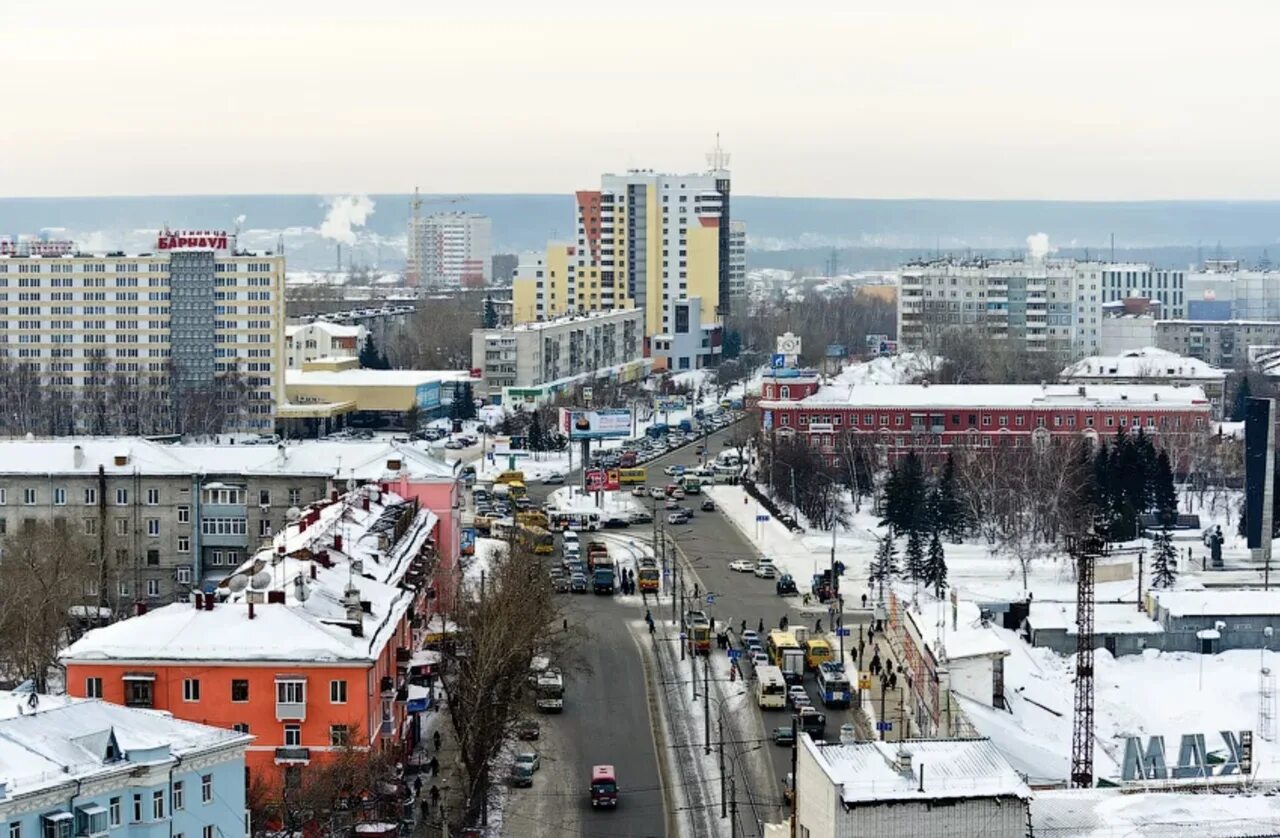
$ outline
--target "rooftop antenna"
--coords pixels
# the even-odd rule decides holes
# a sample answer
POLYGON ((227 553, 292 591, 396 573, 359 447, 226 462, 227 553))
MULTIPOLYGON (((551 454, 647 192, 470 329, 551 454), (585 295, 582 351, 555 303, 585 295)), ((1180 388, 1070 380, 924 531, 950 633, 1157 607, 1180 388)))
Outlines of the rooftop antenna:
POLYGON ((1114 264, 1115 262, 1115 238, 1114 233, 1110 233, 1110 262, 1114 264))
POLYGON ((728 170, 730 159, 729 153, 722 148, 720 141, 720 134, 716 131, 716 139, 714 149, 706 155, 706 160, 709 170, 717 172, 728 170))

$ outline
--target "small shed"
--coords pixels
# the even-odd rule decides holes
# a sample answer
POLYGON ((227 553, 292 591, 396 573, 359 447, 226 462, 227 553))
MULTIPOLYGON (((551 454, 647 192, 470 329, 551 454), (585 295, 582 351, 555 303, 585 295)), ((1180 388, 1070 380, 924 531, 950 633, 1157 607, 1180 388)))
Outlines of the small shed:
POLYGON ((1249 649, 1274 648, 1279 638, 1268 635, 1267 629, 1280 630, 1280 591, 1242 590, 1181 590, 1149 592, 1149 608, 1165 632, 1164 650, 1169 651, 1185 651, 1212 654, 1233 649, 1249 649), (1218 632, 1218 637, 1200 632, 1218 632))
MULTIPOLYGON (((1131 603, 1098 603, 1095 607, 1094 649, 1104 649, 1114 657, 1140 653, 1146 648, 1163 649, 1164 627, 1138 610, 1135 604, 1131 603)), ((1032 646, 1050 649, 1062 655, 1074 654, 1077 644, 1076 607, 1074 603, 1034 601, 1022 627, 1022 635, 1032 646)))

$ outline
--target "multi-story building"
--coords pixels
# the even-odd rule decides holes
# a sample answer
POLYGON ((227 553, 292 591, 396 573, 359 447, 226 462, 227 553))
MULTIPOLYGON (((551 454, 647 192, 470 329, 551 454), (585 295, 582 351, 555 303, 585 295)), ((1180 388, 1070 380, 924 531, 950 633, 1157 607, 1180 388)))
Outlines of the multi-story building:
POLYGON ((1157 321, 1155 328, 1155 345, 1159 348, 1204 361, 1213 366, 1229 370, 1248 364, 1248 347, 1255 345, 1267 345, 1280 343, 1280 322, 1231 320, 1227 321, 1171 320, 1157 321))
POLYGON ((363 325, 347 325, 322 320, 304 324, 286 326, 287 369, 301 369, 305 363, 321 358, 357 358, 369 332, 363 325))
POLYGON ((1087 348, 1094 339, 1101 310, 1096 265, 1092 270, 1066 259, 989 261, 984 259, 960 261, 944 259, 905 266, 900 273, 898 316, 899 343, 906 348, 936 347, 946 329, 957 326, 980 328, 994 339, 1022 341, 1029 350, 1070 354, 1076 341, 1087 348))
POLYGON ((1202 389, 1213 407, 1215 416, 1222 414, 1226 372, 1197 359, 1184 357, 1171 352, 1148 346, 1140 349, 1127 351, 1113 356, 1089 356, 1061 370, 1060 379, 1064 384, 1090 385, 1097 384, 1155 384, 1195 387, 1202 389))
POLYGON ((1187 276, 1187 293, 1189 300, 1187 312, 1182 316, 1192 320, 1226 320, 1280 321, 1280 271, 1242 269, 1237 262, 1218 261, 1209 263, 1187 276))
MULTIPOLYGON (((715 331, 730 301, 730 177, 727 169, 728 155, 717 150, 708 156, 709 170, 701 174, 669 175, 642 169, 602 176, 600 190, 576 192, 576 241, 549 244, 544 255, 522 257, 512 286, 515 322, 551 319, 564 314, 634 306, 644 312, 646 339, 676 331, 677 302, 699 300, 701 304, 683 309, 698 313, 700 329, 715 331)), ((649 344, 646 348, 661 366, 667 366, 669 355, 649 344)), ((715 363, 714 351, 695 357, 693 367, 715 363)))
MULTIPOLYGON (((246 771, 275 790, 296 784, 306 767, 345 747, 377 748, 402 759, 417 737, 416 715, 409 711, 410 673, 425 625, 438 521, 433 512, 370 484, 333 500, 325 499, 305 508, 299 517, 209 593, 197 595, 194 603, 174 603, 87 633, 62 653, 70 695, 99 697, 113 703, 156 710, 255 736, 246 758, 246 771)), ((425 704, 425 688, 414 698, 425 704)))
POLYGON ((637 309, 616 309, 580 315, 567 315, 552 319, 493 329, 478 329, 472 332, 472 372, 479 371, 481 395, 504 403, 541 402, 566 387, 598 378, 626 381, 643 378, 649 366, 644 356, 644 313, 637 309))
POLYGON ((1109 437, 1121 430, 1164 436, 1190 434, 1206 428, 1213 409, 1203 391, 1195 386, 1117 385, 839 385, 823 387, 815 374, 790 378, 766 377, 762 385, 762 429, 766 434, 806 438, 828 458, 837 458, 847 439, 868 441, 891 459, 910 451, 941 454, 954 447, 983 448, 1008 444, 1046 443, 1055 438, 1081 435, 1094 439, 1109 437))
MULTIPOLYGON (((0 538, 19 532, 25 521, 65 519, 79 535, 85 549, 97 558, 98 577, 85 592, 85 601, 123 615, 140 603, 154 606, 186 598, 204 583, 220 581, 290 521, 291 511, 323 499, 352 479, 359 482, 407 477, 418 483, 455 484, 451 467, 410 446, 375 442, 310 442, 287 446, 163 445, 139 438, 86 438, 71 440, 0 441, 0 538)), ((437 513, 448 521, 447 504, 437 513)))
POLYGON ((731 298, 746 296, 746 263, 747 233, 746 222, 738 220, 731 220, 730 225, 729 245, 730 249, 729 270, 729 293, 731 298))
POLYGON ((490 218, 478 214, 458 212, 433 214, 409 219, 406 281, 410 286, 483 287, 489 284, 492 277, 492 223, 490 218))
MULTIPOLYGON (((233 387, 244 403, 231 422, 240 430, 269 431, 273 426, 276 406, 284 402, 284 255, 271 253, 255 254, 237 249, 234 235, 223 231, 165 231, 159 234, 156 253, 129 256, 119 253, 92 255, 79 252, 0 252, 0 357, 38 372, 47 391, 82 400, 89 392, 125 387, 168 400, 176 410, 185 398, 233 387)), ((77 414, 78 424, 84 425, 88 417, 77 414)))
POLYGON ((1115 302, 1133 298, 1140 298, 1159 302, 1162 315, 1170 319, 1179 319, 1187 317, 1186 272, 1182 270, 1153 267, 1146 263, 1106 263, 1099 266, 1101 274, 1103 302, 1115 302))
POLYGON ((74 836, 111 836, 115 838, 149 838, 184 835, 193 838, 239 838, 250 835, 245 779, 245 753, 253 736, 107 702, 15 691, 0 693, 0 821, 7 822, 8 838, 70 838, 74 836))

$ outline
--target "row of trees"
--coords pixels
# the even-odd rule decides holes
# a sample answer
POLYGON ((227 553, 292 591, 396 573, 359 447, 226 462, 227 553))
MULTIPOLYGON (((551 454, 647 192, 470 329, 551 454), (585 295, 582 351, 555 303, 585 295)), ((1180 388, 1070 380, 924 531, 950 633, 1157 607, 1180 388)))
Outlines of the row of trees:
POLYGON ((828 297, 816 294, 801 300, 782 299, 765 301, 753 306, 735 306, 725 321, 725 357, 734 358, 739 350, 754 350, 771 353, 777 336, 790 331, 802 338, 802 364, 817 365, 822 359, 827 345, 840 343, 856 353, 864 349, 866 335, 896 334, 896 308, 892 303, 867 295, 844 295, 828 297))
POLYGON ((948 586, 945 553, 939 531, 935 530, 930 533, 927 552, 920 531, 913 530, 908 535, 902 568, 898 564, 896 543, 892 532, 887 533, 879 539, 877 551, 869 567, 869 578, 871 583, 878 586, 880 598, 884 598, 886 585, 901 574, 919 588, 921 584, 936 597, 941 598, 948 586))

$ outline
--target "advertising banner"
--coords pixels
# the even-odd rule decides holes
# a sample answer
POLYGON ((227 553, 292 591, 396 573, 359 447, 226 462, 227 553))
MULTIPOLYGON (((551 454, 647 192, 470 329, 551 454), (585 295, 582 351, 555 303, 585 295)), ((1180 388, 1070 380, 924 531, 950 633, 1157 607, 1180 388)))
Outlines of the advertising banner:
POLYGON ((1246 404, 1245 439, 1245 483, 1246 495, 1245 514, 1247 545, 1251 550, 1263 547, 1263 527, 1270 517, 1265 512, 1270 509, 1273 488, 1272 449, 1274 422, 1272 399, 1250 398, 1246 404))
POLYGON ((460 554, 466 556, 473 555, 475 551, 476 537, 476 529, 469 527, 460 529, 460 554))
POLYGON ((560 416, 560 428, 572 440, 615 438, 624 438, 630 436, 632 427, 631 410, 626 408, 605 408, 593 410, 578 410, 562 408, 560 416))
POLYGON ((439 406, 441 402, 441 387, 440 382, 436 381, 422 383, 416 386, 415 391, 415 398, 417 406, 422 409, 431 409, 439 406))
POLYGON ((606 469, 588 470, 585 475, 586 481, 586 490, 590 492, 601 491, 618 491, 620 487, 620 475, 617 469, 606 469))

